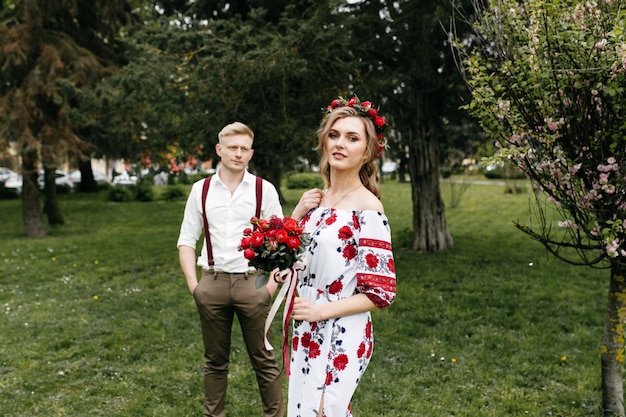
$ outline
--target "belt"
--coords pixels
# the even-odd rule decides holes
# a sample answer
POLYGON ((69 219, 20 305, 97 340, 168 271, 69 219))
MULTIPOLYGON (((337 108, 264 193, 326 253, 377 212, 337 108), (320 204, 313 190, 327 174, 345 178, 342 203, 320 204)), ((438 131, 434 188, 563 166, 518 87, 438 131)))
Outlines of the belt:
POLYGON ((203 268, 203 270, 210 274, 212 274, 216 276, 219 275, 240 276, 246 276, 246 277, 250 275, 259 272, 255 269, 251 269, 247 271, 243 272, 231 272, 219 270, 215 270, 214 268, 203 268))

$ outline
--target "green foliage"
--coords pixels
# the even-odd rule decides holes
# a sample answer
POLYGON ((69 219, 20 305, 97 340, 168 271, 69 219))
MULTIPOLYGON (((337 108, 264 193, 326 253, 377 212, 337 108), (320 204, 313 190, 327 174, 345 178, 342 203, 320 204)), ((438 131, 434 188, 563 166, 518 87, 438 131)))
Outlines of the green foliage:
POLYGON ((336 94, 338 78, 345 82, 345 75, 329 73, 337 64, 337 53, 325 48, 318 48, 311 43, 326 43, 327 38, 338 44, 347 36, 338 26, 328 24, 326 18, 333 17, 322 3, 312 9, 315 13, 304 20, 296 8, 288 5, 278 22, 273 22, 262 9, 253 9, 243 17, 234 15, 226 19, 210 19, 201 25, 191 24, 182 28, 166 17, 134 29, 128 39, 129 64, 88 95, 89 112, 99 115, 97 123, 107 138, 107 148, 120 155, 132 157, 138 152, 149 149, 153 160, 164 165, 172 159, 182 163, 193 157, 208 159, 212 157, 218 131, 227 123, 237 120, 249 124, 256 134, 254 167, 260 174, 276 183, 297 157, 313 157, 314 130, 321 116, 320 108, 336 94))
POLYGON ((162 194, 162 199, 169 202, 184 200, 186 199, 187 193, 185 189, 180 186, 174 185, 169 185, 165 187, 165 191, 162 194))
POLYGON ((133 188, 133 192, 135 200, 140 201, 147 202, 155 200, 155 193, 153 188, 151 179, 148 177, 143 177, 133 188))
MULTIPOLYGON (((457 208, 448 211, 448 224, 456 242, 454 250, 430 255, 401 250, 398 241, 410 226, 411 185, 387 180, 382 186, 383 203, 391 224, 398 279, 398 298, 391 307, 373 312, 376 345, 372 360, 352 400, 354 415, 389 417, 514 417, 537 416, 601 417, 600 380, 597 370, 607 272, 573 267, 548 258, 540 246, 512 227, 511 220, 528 218, 528 195, 505 195, 501 186, 473 185, 457 208), (567 285, 553 278, 567 276, 567 285)), ((0 300, 2 306, 0 372, 0 414, 7 417, 46 416, 85 417, 193 416, 202 414, 203 388, 203 351, 197 310, 179 267, 175 245, 185 202, 109 203, 104 193, 84 195, 74 193, 60 196, 67 226, 52 229, 48 238, 26 240, 22 238, 19 200, 0 201, 0 300)), ((229 416, 260 416, 261 402, 238 323, 234 324, 227 404, 229 416)), ((277 320, 271 334, 277 357, 281 357, 281 326, 277 320)), ((303 190, 285 190, 284 195, 292 203, 284 208, 289 213, 303 190)), ((288 383, 283 375, 285 397, 288 383)))
POLYGON ((485 178, 492 179, 525 179, 526 177, 524 173, 511 164, 506 161, 502 161, 496 165, 494 169, 486 170, 488 169, 483 169, 483 174, 485 178))
POLYGON ((0 185, 0 200, 13 199, 15 199, 19 198, 19 195, 15 189, 11 189, 5 188, 1 183, 0 185))
POLYGON ((626 150, 626 89, 626 54, 623 28, 626 21, 620 2, 534 1, 497 0, 489 2, 489 8, 477 10, 476 38, 481 41, 477 48, 464 54, 464 65, 468 83, 472 90, 472 101, 466 107, 481 123, 484 128, 500 145, 496 158, 510 160, 553 200, 557 201, 562 220, 558 228, 540 221, 535 228, 520 227, 558 255, 559 248, 573 246, 580 249, 579 255, 569 261, 591 264, 626 256, 626 230, 622 226, 617 234, 603 235, 607 224, 626 217, 626 150))
POLYGON ((128 187, 124 186, 113 186, 108 190, 107 195, 107 201, 116 202, 128 202, 133 200, 133 193, 128 187))
POLYGON ((309 173, 296 173, 288 176, 286 180, 286 187, 289 189, 301 189, 323 188, 323 180, 319 174, 309 173))

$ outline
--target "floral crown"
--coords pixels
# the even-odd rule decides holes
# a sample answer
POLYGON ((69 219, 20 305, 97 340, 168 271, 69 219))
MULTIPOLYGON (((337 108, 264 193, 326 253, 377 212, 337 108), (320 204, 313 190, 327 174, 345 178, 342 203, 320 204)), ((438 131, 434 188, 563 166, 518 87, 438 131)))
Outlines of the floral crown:
POLYGON ((331 113, 334 109, 345 106, 354 108, 363 116, 369 118, 374 124, 378 142, 378 151, 376 157, 379 157, 383 150, 385 149, 387 141, 383 136, 383 130, 388 126, 384 118, 379 115, 379 110, 373 106, 373 104, 369 101, 360 101, 355 94, 351 99, 347 100, 342 97, 333 100, 325 109, 326 114, 331 113))

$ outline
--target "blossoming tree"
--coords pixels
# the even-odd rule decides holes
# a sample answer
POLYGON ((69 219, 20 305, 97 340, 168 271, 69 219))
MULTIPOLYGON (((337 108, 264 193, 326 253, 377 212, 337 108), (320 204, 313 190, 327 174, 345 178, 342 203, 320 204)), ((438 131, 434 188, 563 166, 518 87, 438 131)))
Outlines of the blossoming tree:
POLYGON ((571 263, 606 268, 611 272, 601 352, 603 411, 606 416, 624 416, 622 375, 624 352, 624 328, 626 317, 626 182, 626 40, 623 32, 626 22, 623 2, 615 0, 578 1, 574 0, 529 1, 505 0, 475 0, 476 15, 474 49, 458 46, 464 74, 472 93, 472 101, 467 107, 497 143, 500 152, 495 157, 508 159, 528 176, 537 190, 537 223, 529 225, 515 223, 518 228, 543 244, 549 252, 571 263))

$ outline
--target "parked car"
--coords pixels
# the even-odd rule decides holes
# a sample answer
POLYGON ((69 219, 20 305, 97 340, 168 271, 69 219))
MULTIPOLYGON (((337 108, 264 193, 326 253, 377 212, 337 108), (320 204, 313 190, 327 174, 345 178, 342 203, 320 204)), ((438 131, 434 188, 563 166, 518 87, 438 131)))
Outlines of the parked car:
POLYGON ((397 163, 393 161, 387 161, 382 164, 381 171, 386 174, 395 172, 397 168, 397 163))
MULTIPOLYGON (((10 189, 15 189, 18 194, 21 193, 23 185, 23 179, 21 175, 15 173, 12 175, 4 182, 4 187, 10 189)), ((55 182, 58 187, 62 187, 73 188, 74 186, 73 182, 70 177, 68 173, 60 170, 56 170, 56 175, 55 182)), ((38 187, 43 190, 44 187, 44 174, 40 173, 37 179, 38 187)))
POLYGON ((0 167, 0 183, 3 183, 8 179, 13 176, 19 175, 17 173, 10 169, 5 167, 0 167))
POLYGON ((112 183, 114 185, 136 185, 138 181, 138 177, 134 175, 129 175, 128 172, 124 171, 122 173, 114 177, 112 183))
MULTIPOLYGON (((61 170, 55 170, 55 182, 58 187, 62 187, 73 188, 74 184, 69 174, 61 170)), ((39 175, 37 180, 39 188, 42 189, 44 188, 44 174, 42 171, 39 175)))
MULTIPOLYGON (((93 171, 94 180, 98 183, 108 182, 108 180, 106 176, 102 173, 97 171, 93 171)), ((81 182, 81 174, 80 170, 76 170, 74 171, 73 171, 69 174, 71 179, 74 184, 77 184, 81 182)))
POLYGON ((12 175, 7 178, 4 182, 4 187, 8 189, 13 189, 19 194, 21 193, 23 181, 22 176, 16 173, 13 173, 12 175))

